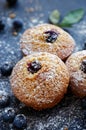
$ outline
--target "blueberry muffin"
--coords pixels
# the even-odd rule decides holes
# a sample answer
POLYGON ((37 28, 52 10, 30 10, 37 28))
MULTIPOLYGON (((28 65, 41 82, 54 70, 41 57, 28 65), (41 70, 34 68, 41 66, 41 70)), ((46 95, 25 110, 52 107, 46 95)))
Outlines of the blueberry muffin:
POLYGON ((73 54, 67 59, 66 64, 68 68, 70 76, 70 86, 73 93, 77 96, 81 98, 85 97, 86 95, 86 50, 82 50, 84 51, 77 52, 73 54))
POLYGON ((56 25, 46 24, 43 24, 36 26, 25 31, 20 41, 20 46, 24 55, 28 55, 34 52, 48 52, 52 54, 54 54, 58 56, 63 60, 67 58, 72 52, 74 48, 75 44, 75 42, 71 36, 66 32, 59 27, 55 26, 56 25))
POLYGON ((24 103, 28 106, 32 107, 37 110, 40 110, 53 107, 54 106, 58 103, 60 102, 67 90, 68 85, 69 81, 69 74, 67 68, 64 63, 60 60, 60 58, 55 55, 45 52, 38 52, 40 53, 35 53, 27 56, 25 57, 17 63, 13 70, 10 81, 11 83, 12 89, 14 93, 14 94, 20 101, 24 103))

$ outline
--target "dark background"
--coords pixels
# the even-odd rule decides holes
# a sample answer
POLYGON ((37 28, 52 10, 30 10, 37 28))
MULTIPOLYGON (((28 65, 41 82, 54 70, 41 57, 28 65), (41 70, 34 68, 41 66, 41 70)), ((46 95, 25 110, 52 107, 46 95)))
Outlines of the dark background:
MULTIPOLYGON (((7 62, 12 62, 13 65, 22 58, 22 54, 20 49, 19 46, 19 41, 21 36, 24 31, 25 30, 30 27, 41 23, 48 22, 48 17, 51 11, 55 9, 57 9, 61 12, 62 16, 62 17, 68 12, 71 10, 75 9, 82 8, 86 11, 86 0, 70 0, 72 1, 66 0, 19 0, 18 4, 14 7, 10 8, 7 5, 5 0, 0 0, 0 19, 2 19, 6 26, 4 31, 0 33, 0 67, 4 62, 9 61, 7 62), (22 20, 23 24, 23 29, 19 32, 17 36, 13 35, 12 23, 15 19, 19 19, 22 20), (15 13, 16 17, 13 19, 10 18, 8 14, 15 13), (30 12, 30 8, 34 8, 34 11, 30 12)), ((17 110, 18 113, 23 113, 27 116, 28 124, 27 128, 24 130, 63 130, 68 127, 68 130, 86 130, 86 128, 83 117, 83 111, 81 107, 81 100, 77 98, 70 94, 67 94, 60 104, 51 109, 39 112, 36 111, 32 109, 25 107, 24 104, 20 103, 13 95, 10 88, 9 77, 3 77, 0 73, 0 90, 6 91, 10 95, 11 99, 10 106, 17 110)), ((76 42, 76 46, 75 51, 86 49, 86 16, 84 16, 83 20, 80 22, 76 24, 71 28, 66 28, 66 32, 67 30, 74 38, 76 42)), ((0 130, 7 130, 14 129, 12 125, 8 123, 4 123, 1 117, 1 116, 3 109, 0 109, 0 130)))

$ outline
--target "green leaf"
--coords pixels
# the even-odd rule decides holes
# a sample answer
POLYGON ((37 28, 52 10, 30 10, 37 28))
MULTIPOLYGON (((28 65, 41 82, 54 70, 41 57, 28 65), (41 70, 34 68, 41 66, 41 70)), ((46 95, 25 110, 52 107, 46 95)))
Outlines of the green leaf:
POLYGON ((49 18, 50 22, 53 24, 58 24, 58 23, 60 19, 60 12, 57 10, 53 10, 50 15, 49 18))
POLYGON ((74 24, 78 22, 83 18, 84 14, 84 10, 82 9, 78 9, 76 10, 70 11, 63 19, 61 23, 60 24, 61 27, 73 26, 71 25, 74 24))

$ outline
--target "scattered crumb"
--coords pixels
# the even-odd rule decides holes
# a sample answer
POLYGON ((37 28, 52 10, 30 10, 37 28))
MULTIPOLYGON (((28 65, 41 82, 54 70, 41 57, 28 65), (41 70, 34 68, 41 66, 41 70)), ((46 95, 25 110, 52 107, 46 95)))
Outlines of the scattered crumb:
POLYGON ((10 15, 9 13, 9 17, 12 19, 16 17, 16 14, 15 13, 11 13, 10 15))
POLYGON ((13 32, 13 35, 16 36, 19 34, 17 32, 13 32))
POLYGON ((30 13, 35 11, 33 7, 29 8, 25 8, 26 13, 27 12, 31 12, 30 13))
POLYGON ((30 21, 33 23, 37 23, 39 20, 39 18, 34 17, 30 17, 30 21))

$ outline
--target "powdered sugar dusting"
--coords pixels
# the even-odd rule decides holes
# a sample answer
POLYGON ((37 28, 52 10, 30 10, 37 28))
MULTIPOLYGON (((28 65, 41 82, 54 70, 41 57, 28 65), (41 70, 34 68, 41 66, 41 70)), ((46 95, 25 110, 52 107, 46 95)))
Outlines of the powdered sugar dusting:
POLYGON ((14 69, 12 75, 11 80, 12 88, 14 92, 14 93, 21 101, 26 102, 27 102, 27 104, 30 104, 30 101, 33 107, 37 106, 39 109, 42 108, 43 103, 45 104, 49 104, 49 105, 55 101, 57 97, 57 102, 62 99, 63 96, 67 89, 69 80, 68 75, 67 69, 66 68, 64 64, 57 56, 47 53, 43 52, 45 53, 39 52, 41 53, 35 53, 24 58, 19 62, 18 63, 14 69), (30 73, 27 69, 27 64, 35 60, 40 62, 42 67, 37 73, 33 74, 30 73))
POLYGON ((47 24, 42 24, 37 26, 36 26, 25 31, 21 39, 20 44, 22 50, 25 55, 30 54, 34 52, 47 52, 57 55, 62 59, 63 59, 68 56, 70 55, 74 48, 75 43, 72 37, 60 28, 53 25, 47 24), (56 41, 53 44, 49 42, 48 44, 46 41, 46 39, 44 34, 46 31, 50 31, 53 30, 58 34, 59 34, 56 41))

